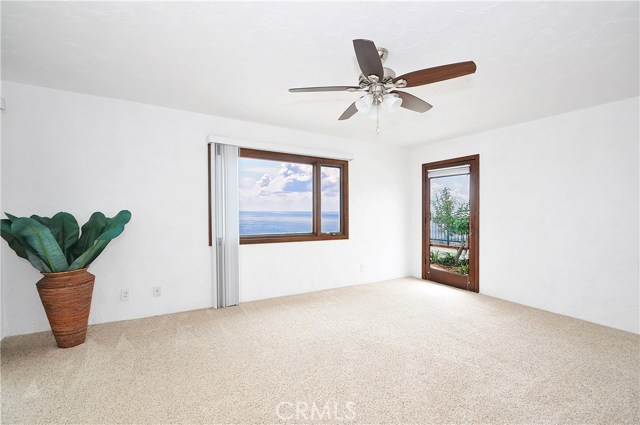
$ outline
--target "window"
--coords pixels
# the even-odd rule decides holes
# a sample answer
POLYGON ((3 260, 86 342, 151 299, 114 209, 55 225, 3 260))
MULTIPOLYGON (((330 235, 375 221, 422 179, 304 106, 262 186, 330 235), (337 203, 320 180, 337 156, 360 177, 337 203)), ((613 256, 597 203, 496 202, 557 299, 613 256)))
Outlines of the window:
POLYGON ((238 165, 240 230, 240 244, 341 239, 348 239, 348 162, 338 160, 246 149, 240 149, 240 156, 238 165))

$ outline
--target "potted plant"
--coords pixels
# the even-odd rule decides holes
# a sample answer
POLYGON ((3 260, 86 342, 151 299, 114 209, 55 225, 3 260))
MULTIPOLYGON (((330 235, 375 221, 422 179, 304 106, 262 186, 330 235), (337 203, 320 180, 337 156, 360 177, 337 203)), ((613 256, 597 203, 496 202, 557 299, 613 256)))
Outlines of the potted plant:
POLYGON ((88 267, 101 253, 112 239, 120 235, 131 218, 131 212, 124 210, 112 218, 108 218, 101 212, 93 213, 87 223, 83 225, 80 232, 76 219, 70 213, 60 212, 50 218, 33 215, 29 217, 18 217, 5 213, 8 219, 1 219, 1 235, 18 256, 27 260, 44 276, 36 285, 58 347, 65 348, 76 346, 85 342, 95 276, 88 272, 88 267))

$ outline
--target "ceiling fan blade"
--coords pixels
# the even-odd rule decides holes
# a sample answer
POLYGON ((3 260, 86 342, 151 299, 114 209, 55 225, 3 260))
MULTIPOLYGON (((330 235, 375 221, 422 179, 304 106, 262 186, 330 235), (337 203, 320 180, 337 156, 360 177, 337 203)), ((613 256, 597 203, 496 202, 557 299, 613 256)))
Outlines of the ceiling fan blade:
POLYGON ((350 105, 338 119, 339 120, 344 120, 348 119, 358 112, 354 102, 350 105))
POLYGON ((374 75, 378 76, 379 80, 382 80, 384 76, 384 72, 378 51, 373 41, 362 39, 357 39, 353 41, 354 48, 359 66, 364 76, 374 75))
POLYGON ((290 88, 288 91, 293 93, 298 92, 316 92, 339 91, 354 91, 360 88, 356 86, 328 86, 324 87, 314 87, 294 88, 290 88))
POLYGON ((394 83, 401 79, 405 80, 407 83, 406 87, 414 87, 459 77, 470 74, 475 73, 476 69, 476 64, 472 61, 464 62, 446 65, 415 71, 400 76, 394 79, 394 83))
POLYGON ((409 109, 418 112, 422 113, 426 112, 432 108, 432 105, 415 96, 405 92, 397 91, 390 91, 396 94, 402 99, 401 107, 409 109))

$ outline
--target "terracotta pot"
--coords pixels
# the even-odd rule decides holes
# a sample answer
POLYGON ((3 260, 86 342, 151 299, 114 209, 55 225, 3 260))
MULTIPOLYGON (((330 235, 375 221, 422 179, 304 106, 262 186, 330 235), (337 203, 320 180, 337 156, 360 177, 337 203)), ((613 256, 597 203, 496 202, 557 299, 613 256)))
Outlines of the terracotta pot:
POLYGON ((36 285, 58 347, 67 348, 81 344, 85 342, 95 276, 85 269, 56 273, 42 273, 44 277, 36 285))

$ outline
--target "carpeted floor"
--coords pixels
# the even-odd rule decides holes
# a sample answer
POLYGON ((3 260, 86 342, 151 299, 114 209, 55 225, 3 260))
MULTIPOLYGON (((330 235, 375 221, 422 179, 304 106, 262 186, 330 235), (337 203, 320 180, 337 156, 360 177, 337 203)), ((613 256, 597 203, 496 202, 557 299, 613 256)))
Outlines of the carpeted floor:
POLYGON ((68 350, 57 349, 50 332, 6 338, 2 343, 2 423, 372 423, 594 423, 603 424, 640 423, 640 336, 415 279, 403 279, 249 303, 222 310, 204 310, 145 319, 92 326, 86 344, 68 350))

